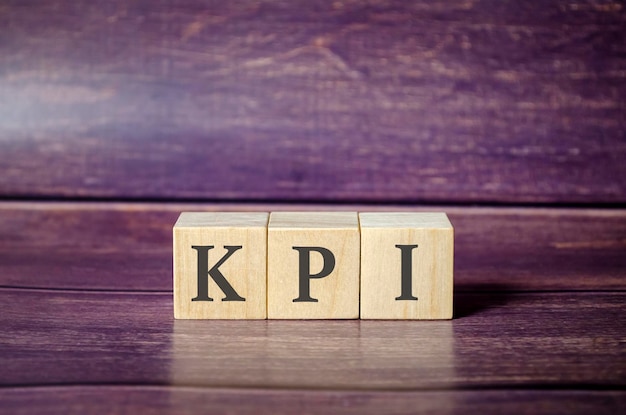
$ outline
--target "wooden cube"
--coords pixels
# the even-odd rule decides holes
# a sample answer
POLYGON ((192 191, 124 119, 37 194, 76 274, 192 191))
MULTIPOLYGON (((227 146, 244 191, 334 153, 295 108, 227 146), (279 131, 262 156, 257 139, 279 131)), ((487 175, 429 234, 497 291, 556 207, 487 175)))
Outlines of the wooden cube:
POLYGON ((355 319, 359 317, 359 255, 360 245, 357 212, 272 212, 270 218, 268 229, 268 319, 355 319))
POLYGON ((180 319, 266 319, 266 266, 268 213, 185 212, 180 215, 173 229, 174 285, 174 317, 180 319))
POLYGON ((360 314, 362 319, 452 319, 454 230, 445 213, 404 213, 360 213, 361 249, 361 305, 360 314))

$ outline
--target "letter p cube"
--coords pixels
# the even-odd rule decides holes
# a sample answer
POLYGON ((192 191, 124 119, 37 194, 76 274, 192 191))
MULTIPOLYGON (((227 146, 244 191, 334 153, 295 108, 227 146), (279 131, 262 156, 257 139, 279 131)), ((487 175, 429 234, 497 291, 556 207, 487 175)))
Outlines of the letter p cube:
POLYGON ((359 315, 359 241, 358 218, 356 212, 272 212, 268 228, 268 318, 273 319, 356 319, 359 315))

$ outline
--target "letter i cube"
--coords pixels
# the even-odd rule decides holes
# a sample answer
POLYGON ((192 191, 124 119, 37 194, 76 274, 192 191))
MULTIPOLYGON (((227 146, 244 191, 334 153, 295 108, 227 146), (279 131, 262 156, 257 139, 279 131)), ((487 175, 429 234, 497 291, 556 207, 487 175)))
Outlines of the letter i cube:
POLYGON ((421 213, 400 212, 396 213, 359 213, 361 236, 361 297, 360 314, 362 319, 451 319, 453 311, 453 264, 454 230, 445 213, 421 213))
POLYGON ((182 212, 173 228, 174 288, 174 317, 180 319, 265 319, 267 315, 266 300, 266 266, 268 213, 200 212, 182 212))

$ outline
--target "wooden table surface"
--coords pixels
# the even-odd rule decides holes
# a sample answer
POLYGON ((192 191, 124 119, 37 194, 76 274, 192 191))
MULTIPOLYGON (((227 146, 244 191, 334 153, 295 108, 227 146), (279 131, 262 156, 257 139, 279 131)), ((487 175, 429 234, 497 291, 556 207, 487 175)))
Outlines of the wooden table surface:
MULTIPOLYGON (((180 210, 319 210, 325 206, 56 203, 0 203, 0 368, 0 411, 7 413, 180 413, 208 411, 214 413, 416 413, 468 413, 503 412, 528 413, 617 413, 626 406, 626 254, 626 210, 446 208, 456 228, 455 317, 452 321, 174 321, 172 308, 171 228, 180 210)), ((340 206, 348 210, 390 210, 385 206, 340 206)), ((396 210, 433 210, 403 206, 396 210)))

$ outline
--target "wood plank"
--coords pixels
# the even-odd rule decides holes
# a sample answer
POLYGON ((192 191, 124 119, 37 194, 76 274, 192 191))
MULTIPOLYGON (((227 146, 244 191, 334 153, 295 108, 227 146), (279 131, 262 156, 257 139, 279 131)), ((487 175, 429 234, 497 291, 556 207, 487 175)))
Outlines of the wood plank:
POLYGON ((0 412, 13 415, 32 414, 92 414, 110 413, 189 414, 210 412, 214 414, 256 414, 301 413, 305 409, 307 414, 388 414, 392 415, 413 414, 439 414, 446 415, 459 412, 466 414, 496 414, 507 413, 541 415, 566 414, 617 414, 626 406, 626 394, 622 391, 521 391, 517 390, 491 391, 425 391, 413 392, 329 391, 204 389, 200 388, 125 386, 78 386, 74 387, 61 387, 0 389, 0 399, 3 403, 0 412))
POLYGON ((410 206, 370 206, 219 204, 102 204, 76 203, 6 203, 0 203, 0 286, 116 290, 172 290, 172 228, 180 211, 269 211, 292 210, 413 211, 446 211, 455 227, 455 291, 568 290, 626 290, 624 274, 626 267, 626 210, 476 208, 468 207, 449 208, 410 206))
POLYGON ((623 390, 626 386, 626 356, 623 349, 625 334, 626 293, 525 293, 457 294, 455 301, 456 318, 451 321, 276 321, 173 320, 172 294, 136 294, 65 292, 39 290, 1 289, 0 294, 0 385, 9 386, 116 384, 343 390, 383 390, 530 389, 604 389, 623 390))
POLYGON ((63 0, 52 2, 4 1, 0 10, 0 115, 0 196, 13 197, 187 198, 221 200, 434 201, 626 203, 624 99, 626 95, 626 10, 620 3, 553 0, 536 7, 521 3, 480 1, 450 3, 446 1, 295 1, 197 2, 186 0, 91 1, 63 0))

